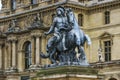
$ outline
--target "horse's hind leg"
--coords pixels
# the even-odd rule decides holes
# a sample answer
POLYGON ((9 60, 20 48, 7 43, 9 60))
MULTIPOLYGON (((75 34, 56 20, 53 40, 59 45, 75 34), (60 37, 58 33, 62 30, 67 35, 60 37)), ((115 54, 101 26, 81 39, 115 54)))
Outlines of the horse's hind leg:
POLYGON ((55 63, 56 65, 56 61, 54 57, 55 57, 54 54, 56 53, 56 49, 53 49, 50 54, 50 59, 53 64, 55 63))

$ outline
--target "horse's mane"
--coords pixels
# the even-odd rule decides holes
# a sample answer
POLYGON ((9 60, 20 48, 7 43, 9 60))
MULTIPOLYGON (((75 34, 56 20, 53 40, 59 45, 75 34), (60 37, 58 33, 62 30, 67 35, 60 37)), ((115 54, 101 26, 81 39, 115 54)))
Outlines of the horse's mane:
MULTIPOLYGON (((73 13, 73 19, 76 25, 77 26, 80 28, 80 27, 74 13, 72 10, 68 10, 71 11, 73 13)), ((69 22, 69 20, 68 21, 69 22)), ((67 16, 68 17, 68 16, 67 16)), ((68 19, 69 19, 69 18, 68 19)))

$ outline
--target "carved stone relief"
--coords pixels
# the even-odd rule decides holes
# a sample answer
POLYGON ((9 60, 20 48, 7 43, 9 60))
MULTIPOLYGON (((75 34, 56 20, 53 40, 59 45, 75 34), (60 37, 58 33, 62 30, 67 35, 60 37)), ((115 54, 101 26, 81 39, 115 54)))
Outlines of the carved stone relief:
POLYGON ((1 1, 2 3, 2 8, 7 8, 8 0, 3 0, 1 1))
POLYGON ((13 20, 12 19, 9 25, 8 30, 7 32, 17 32, 21 30, 18 24, 16 19, 13 20))
POLYGON ((30 28, 36 28, 43 27, 43 22, 41 21, 40 14, 38 13, 33 17, 32 24, 31 22, 30 28))

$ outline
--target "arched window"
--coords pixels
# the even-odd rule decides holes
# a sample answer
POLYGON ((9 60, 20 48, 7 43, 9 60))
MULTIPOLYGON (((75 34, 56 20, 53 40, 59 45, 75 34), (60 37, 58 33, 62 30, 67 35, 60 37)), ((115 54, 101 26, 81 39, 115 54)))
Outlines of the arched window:
POLYGON ((109 24, 110 22, 110 13, 111 12, 107 11, 104 13, 105 17, 105 24, 109 24))
POLYGON ((11 0, 11 9, 14 10, 16 9, 16 0, 11 0))
POLYGON ((32 61, 31 54, 31 43, 30 42, 26 42, 25 45, 25 69, 28 69, 30 66, 32 61))
POLYGON ((116 80, 118 79, 112 78, 108 79, 111 80, 116 80))
POLYGON ((37 0, 31 0, 31 4, 37 4, 37 0))
POLYGON ((78 17, 78 22, 79 26, 83 26, 83 14, 79 14, 78 17))

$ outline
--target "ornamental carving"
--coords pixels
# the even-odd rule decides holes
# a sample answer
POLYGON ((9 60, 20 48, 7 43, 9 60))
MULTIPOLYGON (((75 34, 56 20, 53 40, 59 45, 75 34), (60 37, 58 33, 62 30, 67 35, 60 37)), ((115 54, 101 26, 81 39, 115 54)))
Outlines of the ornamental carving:
POLYGON ((40 14, 38 12, 36 16, 35 15, 33 21, 30 26, 29 29, 35 28, 39 28, 44 26, 42 21, 40 17, 40 14))
POLYGON ((7 8, 7 6, 8 0, 1 0, 2 4, 2 8, 7 8))
POLYGON ((19 32, 21 30, 18 24, 17 25, 17 20, 15 19, 13 20, 11 20, 11 21, 8 28, 7 32, 19 32))

